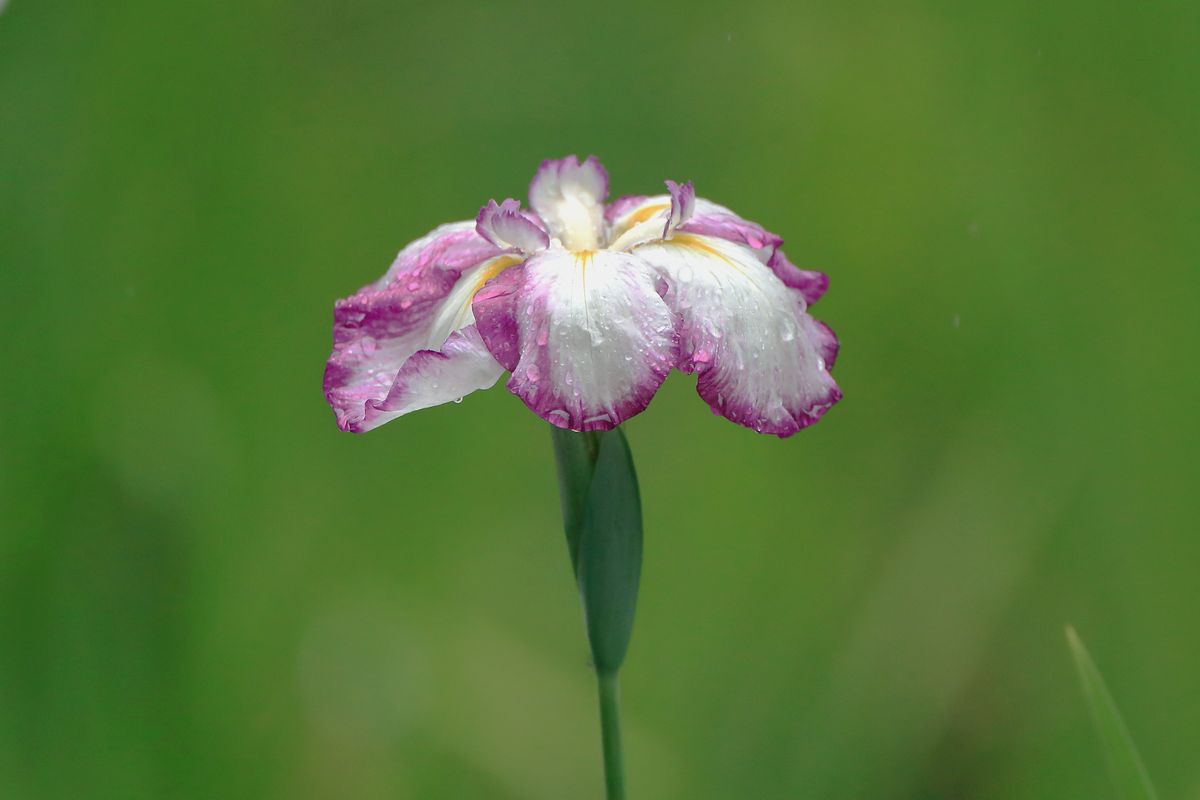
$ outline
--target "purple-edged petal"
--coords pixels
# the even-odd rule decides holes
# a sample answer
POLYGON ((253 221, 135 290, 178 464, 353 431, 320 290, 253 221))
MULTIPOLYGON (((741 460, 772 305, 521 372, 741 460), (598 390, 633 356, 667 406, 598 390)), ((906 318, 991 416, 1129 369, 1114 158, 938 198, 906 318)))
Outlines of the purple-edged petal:
MULTIPOLYGON (((751 221, 742 218, 727 208, 702 198, 695 198, 693 214, 675 229, 680 232, 719 237, 749 247, 760 261, 768 265, 786 285, 799 291, 809 305, 815 303, 828 289, 828 277, 820 272, 800 269, 791 264, 780 249, 783 239, 751 221)), ((673 194, 647 197, 626 197, 610 206, 609 220, 612 240, 620 243, 621 249, 635 247, 653 238, 646 235, 646 225, 668 213, 675 214, 674 208, 679 202, 673 194)))
POLYGON ((745 245, 754 251, 761 261, 765 263, 782 243, 782 238, 751 221, 744 219, 727 208, 707 200, 697 198, 695 212, 689 221, 679 227, 681 231, 722 238, 745 245))
POLYGON ((532 253, 549 247, 549 236, 544 230, 521 213, 519 200, 507 199, 499 205, 493 199, 480 209, 476 222, 476 231, 483 238, 499 248, 511 252, 532 253))
POLYGON ((700 198, 697 202, 697 210, 691 219, 680 226, 679 231, 719 237, 745 245, 755 251, 756 255, 769 266, 786 285, 800 292, 808 305, 816 303, 828 288, 828 277, 820 272, 800 269, 791 264, 780 248, 784 239, 753 222, 746 220, 724 207, 700 198))
POLYGON ((507 387, 540 416, 557 426, 574 430, 608 430, 645 409, 679 356, 674 316, 660 296, 661 282, 651 267, 633 255, 611 251, 570 252, 554 249, 537 254, 522 266, 503 273, 477 293, 473 305, 478 328, 494 358, 513 373, 507 387))
POLYGON ((466 394, 493 386, 504 371, 487 350, 474 324, 452 333, 439 349, 422 349, 411 355, 399 370, 383 399, 369 399, 365 402, 364 416, 357 429, 368 430, 406 413, 462 399, 466 394))
POLYGON ((571 250, 595 249, 600 246, 604 228, 604 201, 608 192, 608 175, 595 156, 590 156, 581 164, 574 155, 562 159, 543 161, 529 188, 530 206, 545 223, 550 234, 561 241, 565 248, 571 250))
MULTIPOLYGON (((443 226, 406 247, 383 279, 334 304, 334 345, 325 369, 324 390, 341 429, 356 432, 366 431, 413 408, 411 399, 404 404, 386 403, 406 362, 420 350, 442 350, 454 332, 474 323, 470 303, 475 292, 485 281, 507 267, 520 262, 520 258, 498 252, 497 248, 477 235, 473 223, 465 222, 443 226)), ((477 364, 468 361, 460 363, 465 371, 475 376, 477 364)), ((494 364, 492 383, 501 372, 499 365, 494 364)), ((438 403, 455 399, 464 392, 440 399, 438 403)))
POLYGON ((798 291, 804 297, 806 304, 811 305, 817 302, 827 291, 829 284, 829 277, 820 271, 803 270, 793 265, 787 258, 781 249, 777 249, 768 261, 768 265, 785 284, 798 291))
POLYGON ((778 279, 750 247, 717 237, 677 232, 672 239, 639 246, 634 253, 658 268, 671 287, 663 299, 681 316, 679 370, 698 373, 697 390, 715 412, 757 431, 786 437, 817 421, 842 396, 828 369, 836 350, 836 340, 830 329, 808 316, 802 298, 778 279))
POLYGON ((812 338, 814 344, 825 363, 826 369, 830 370, 834 367, 840 347, 840 343, 834 331, 826 323, 813 319, 815 326, 812 338))
POLYGON ((397 283, 401 276, 406 276, 405 281, 411 281, 413 275, 418 276, 432 268, 462 270, 472 267, 497 254, 497 248, 477 234, 475 222, 463 221, 441 225, 425 236, 404 247, 383 276, 365 289, 383 290, 397 283))

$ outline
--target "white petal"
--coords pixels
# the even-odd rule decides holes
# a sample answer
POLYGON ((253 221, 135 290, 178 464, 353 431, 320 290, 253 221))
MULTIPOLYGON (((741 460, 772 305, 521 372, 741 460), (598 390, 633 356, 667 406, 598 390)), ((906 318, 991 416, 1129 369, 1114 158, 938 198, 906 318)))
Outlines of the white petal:
POLYGON ((672 239, 639 246, 634 252, 658 268, 671 286, 663 299, 681 316, 681 370, 698 373, 698 391, 716 412, 757 431, 787 436, 817 420, 841 396, 823 358, 831 333, 808 316, 800 293, 787 287, 751 248, 721 238, 677 232, 672 239))
POLYGON ((530 205, 546 224, 551 235, 559 239, 567 250, 595 249, 600 246, 603 232, 604 201, 608 191, 608 178, 603 166, 591 155, 581 164, 573 155, 560 160, 543 162, 531 183, 529 191, 530 205))
POLYGON ((476 322, 493 355, 513 372, 508 387, 539 415, 556 426, 578 430, 609 429, 644 409, 678 358, 674 317, 659 295, 660 282, 652 268, 633 255, 607 251, 574 253, 551 248, 488 284, 475 299, 476 322))
POLYGON ((407 359, 397 375, 389 392, 383 400, 368 402, 364 428, 372 428, 405 414, 453 401, 457 402, 474 391, 491 387, 503 373, 503 369, 489 353, 473 324, 452 333, 437 350, 429 349, 418 351, 407 359))
POLYGON ((487 281, 506 269, 519 264, 524 260, 522 256, 504 254, 488 260, 476 267, 465 271, 441 304, 431 319, 421 347, 425 349, 438 349, 449 337, 452 332, 459 330, 475 322, 471 304, 475 295, 487 281))
POLYGON ((672 199, 670 195, 649 196, 615 216, 609 223, 607 236, 610 249, 624 250, 639 244, 662 238, 663 227, 672 210, 672 199))
MULTIPOLYGON (((441 351, 460 330, 473 324, 470 301, 483 283, 506 268, 519 263, 522 257, 497 253, 495 247, 477 235, 472 224, 462 223, 444 226, 404 249, 383 279, 335 305, 334 346, 326 367, 324 382, 325 394, 342 429, 361 433, 417 407, 414 393, 406 391, 404 402, 396 400, 401 375, 412 359, 429 364, 428 351, 441 351)), ((442 396, 437 402, 447 402, 481 386, 476 362, 470 354, 457 353, 455 358, 436 367, 442 371, 463 368, 472 387, 448 396, 423 391, 420 397, 442 396)), ((493 374, 485 385, 492 384, 503 369, 493 362, 489 368, 493 374)))

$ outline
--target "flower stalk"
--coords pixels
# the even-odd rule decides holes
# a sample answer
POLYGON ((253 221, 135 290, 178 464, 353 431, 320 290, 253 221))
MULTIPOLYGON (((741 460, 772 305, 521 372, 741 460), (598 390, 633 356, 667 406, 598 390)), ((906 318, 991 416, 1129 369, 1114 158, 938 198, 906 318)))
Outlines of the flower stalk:
POLYGON ((608 800, 625 800, 625 789, 618 703, 618 674, 628 648, 636 606, 642 559, 642 523, 639 491, 631 454, 622 430, 577 433, 555 428, 552 432, 560 490, 564 528, 583 607, 589 645, 598 682, 603 757, 608 800))
POLYGON ((622 744, 619 711, 619 684, 617 671, 597 673, 598 681, 604 766, 605 767, 606 795, 609 800, 626 800, 622 744))

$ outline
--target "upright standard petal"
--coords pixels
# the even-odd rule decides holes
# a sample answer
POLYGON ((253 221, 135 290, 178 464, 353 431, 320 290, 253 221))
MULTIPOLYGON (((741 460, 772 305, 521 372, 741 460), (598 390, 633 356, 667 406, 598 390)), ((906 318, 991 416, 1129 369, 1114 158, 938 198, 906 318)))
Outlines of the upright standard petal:
POLYGON ((536 255, 520 267, 507 271, 486 285, 476 296, 473 305, 478 328, 492 355, 512 373, 507 387, 531 409, 555 426, 577 430, 608 430, 644 410, 678 358, 678 338, 674 329, 675 317, 659 295, 664 287, 649 266, 631 254, 606 251, 570 252, 554 249, 536 255))
POLYGON ((663 299, 680 315, 681 348, 678 369, 698 374, 697 391, 716 413, 757 431, 786 437, 815 422, 842 396, 828 369, 836 350, 836 339, 829 329, 808 316, 801 296, 784 284, 750 247, 723 238, 677 232, 672 239, 639 246, 634 253, 658 268, 671 287, 663 299))
MULTIPOLYGON (((503 371, 487 354, 477 336, 455 334, 474 323, 469 304, 476 290, 490 277, 521 259, 500 252, 476 233, 472 222, 444 225, 406 247, 383 278, 334 305, 334 344, 324 374, 324 392, 342 430, 363 432, 409 411, 454 400, 470 391, 492 385, 503 371), (432 379, 422 388, 399 381, 402 371, 414 354, 445 351, 441 371, 460 369, 463 377, 432 379)), ((431 370, 408 373, 418 381, 431 370)))
POLYGON ((567 250, 592 250, 600 247, 604 226, 604 201, 608 193, 608 174, 595 156, 590 156, 582 163, 573 155, 560 160, 544 161, 530 184, 529 193, 530 206, 546 224, 551 235, 560 240, 567 250))

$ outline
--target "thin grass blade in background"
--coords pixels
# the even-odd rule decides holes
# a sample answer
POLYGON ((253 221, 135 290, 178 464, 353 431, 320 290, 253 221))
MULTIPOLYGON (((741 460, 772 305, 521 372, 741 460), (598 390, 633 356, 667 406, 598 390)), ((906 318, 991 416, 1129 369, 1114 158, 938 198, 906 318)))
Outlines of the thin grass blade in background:
POLYGON ((1117 796, 1123 800, 1157 800, 1157 795, 1124 721, 1101 675, 1087 650, 1072 626, 1067 626, 1066 633, 1068 644, 1077 666, 1085 697, 1089 706, 1103 749, 1117 796))

